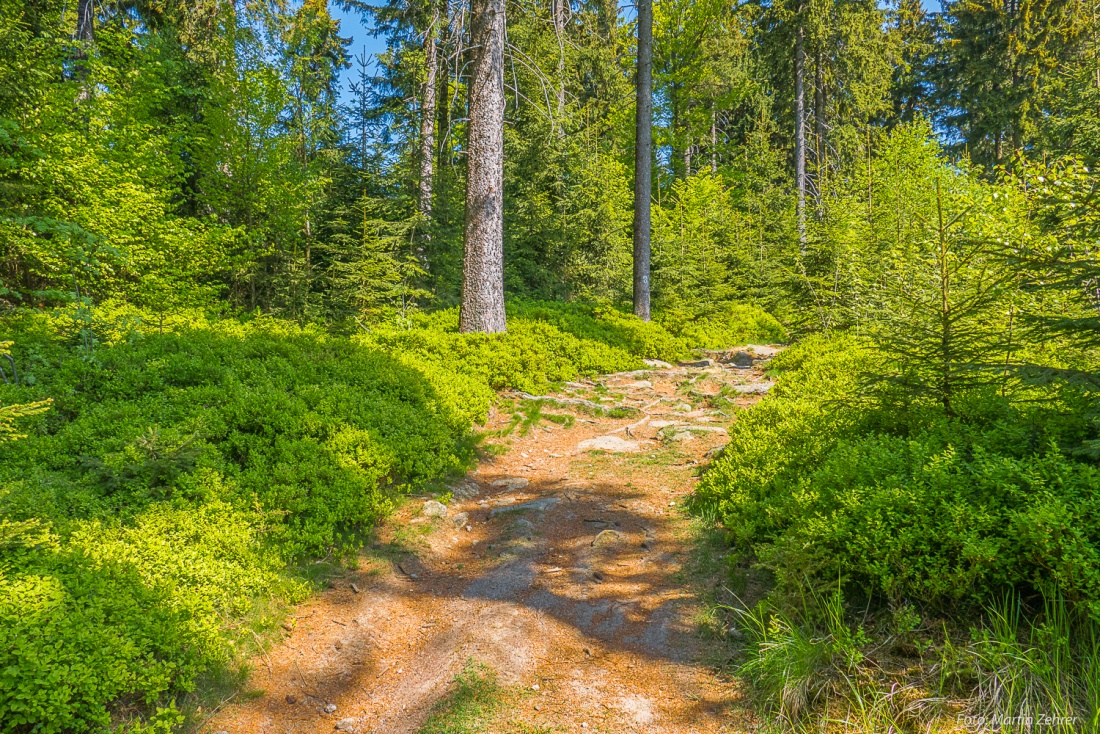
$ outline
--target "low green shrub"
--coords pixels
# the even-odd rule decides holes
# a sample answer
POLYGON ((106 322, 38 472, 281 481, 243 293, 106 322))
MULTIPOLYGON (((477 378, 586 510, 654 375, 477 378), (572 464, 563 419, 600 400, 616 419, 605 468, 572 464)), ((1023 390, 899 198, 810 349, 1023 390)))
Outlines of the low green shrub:
POLYGON ((664 328, 681 340, 695 347, 718 349, 747 344, 769 344, 786 342, 789 334, 779 321, 770 314, 755 306, 744 304, 727 304, 708 317, 696 317, 679 312, 659 314, 657 320, 664 328))
POLYGON ((704 478, 695 501, 699 511, 721 522, 733 544, 755 551, 761 562, 775 571, 780 594, 843 580, 873 596, 899 603, 910 599, 945 609, 960 602, 986 606, 1007 591, 1035 595, 1041 588, 1054 591, 1100 620, 1100 471, 1067 449, 1094 433, 1087 404, 1070 394, 1045 394, 1045 401, 1009 400, 991 389, 975 390, 959 401, 957 417, 947 417, 937 405, 913 400, 906 404, 879 400, 874 380, 878 356, 870 346, 850 336, 833 340, 811 338, 788 351, 774 362, 782 375, 772 394, 741 417, 722 456, 704 478))
POLYGON ((506 335, 458 334, 456 310, 417 315, 406 325, 379 325, 348 338, 262 316, 234 319, 184 313, 152 317, 124 303, 48 313, 19 312, 3 320, 20 379, 0 386, 5 438, 27 436, 0 444, 0 732, 85 732, 114 728, 169 727, 179 716, 174 699, 195 688, 203 671, 233 663, 258 627, 273 625, 266 608, 301 599, 309 587, 294 574, 295 563, 319 556, 347 556, 365 532, 406 494, 449 472, 462 471, 474 457, 472 426, 485 419, 497 389, 512 388, 535 392, 578 376, 638 368, 645 357, 676 359, 691 352, 691 342, 617 311, 568 304, 513 303, 506 335))

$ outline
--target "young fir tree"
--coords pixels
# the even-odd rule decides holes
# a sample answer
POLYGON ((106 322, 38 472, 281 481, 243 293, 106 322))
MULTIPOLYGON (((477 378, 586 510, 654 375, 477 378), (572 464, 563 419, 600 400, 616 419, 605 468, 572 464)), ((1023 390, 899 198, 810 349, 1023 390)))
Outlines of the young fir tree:
MULTIPOLYGON (((885 384, 897 391, 887 393, 904 401, 931 399, 949 415, 958 415, 960 399, 968 390, 1006 380, 1006 370, 1012 360, 1019 274, 1010 267, 1006 255, 1030 237, 1022 199, 1007 187, 980 183, 967 169, 940 159, 938 145, 926 144, 914 164, 903 173, 921 189, 914 200, 904 201, 893 222, 884 221, 876 231, 882 248, 868 256, 882 258, 881 274, 867 278, 865 327, 886 355, 889 366, 885 384)), ((898 204, 887 196, 881 196, 880 212, 898 204)))
POLYGON ((392 199, 372 196, 365 192, 340 215, 346 219, 347 228, 333 235, 331 250, 332 262, 329 268, 327 293, 334 314, 355 319, 362 326, 394 315, 404 322, 408 315, 425 303, 430 294, 418 285, 423 281, 424 272, 416 255, 417 215, 401 219, 394 214, 395 203, 392 199))

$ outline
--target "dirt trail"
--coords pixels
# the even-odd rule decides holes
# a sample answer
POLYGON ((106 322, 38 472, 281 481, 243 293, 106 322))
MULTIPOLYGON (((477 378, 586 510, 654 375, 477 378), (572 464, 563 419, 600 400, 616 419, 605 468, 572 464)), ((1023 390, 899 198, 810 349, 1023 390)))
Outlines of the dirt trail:
MULTIPOLYGON (((631 406, 636 412, 628 419, 578 413, 571 428, 542 420, 527 433, 493 440, 511 449, 484 462, 454 489, 446 519, 425 517, 423 500, 411 502, 381 529, 379 544, 365 551, 358 571, 339 578, 331 589, 297 608, 285 640, 255 660, 249 686, 264 695, 225 707, 202 731, 235 734, 284 734, 344 730, 358 734, 415 732, 469 658, 495 669, 503 685, 522 686, 527 692, 496 731, 523 731, 523 724, 568 732, 732 732, 752 728, 734 685, 700 662, 706 645, 694 633, 698 609, 683 574, 692 543, 679 504, 692 491, 698 464, 708 461, 707 452, 724 444, 732 406, 750 404, 769 387, 761 370, 773 348, 753 347, 718 355, 718 360, 675 367, 658 364, 649 369, 570 384, 556 397, 631 406)), ((486 428, 506 426, 508 416, 500 416, 486 428)), ((568 407, 547 407, 544 412, 568 413, 568 407)))

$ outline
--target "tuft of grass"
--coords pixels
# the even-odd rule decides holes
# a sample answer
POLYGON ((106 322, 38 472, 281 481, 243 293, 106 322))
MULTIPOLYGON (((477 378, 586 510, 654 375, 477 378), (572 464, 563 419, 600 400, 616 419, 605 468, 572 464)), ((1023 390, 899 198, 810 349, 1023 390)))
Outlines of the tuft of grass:
POLYGON ((1027 617, 1021 599, 1006 598, 987 613, 987 623, 972 630, 969 643, 954 644, 948 634, 920 665, 898 668, 887 652, 889 640, 876 645, 860 626, 851 627, 846 621, 840 590, 824 600, 815 599, 800 616, 789 615, 766 601, 747 611, 737 611, 746 637, 744 660, 737 670, 754 684, 762 708, 771 713, 777 730, 797 732, 847 732, 863 734, 924 732, 991 731, 1018 734, 1040 731, 1062 734, 1100 730, 1100 696, 1096 664, 1100 657, 1100 630, 1087 616, 1073 613, 1061 596, 1047 596, 1042 611, 1027 617))
POLYGON ((428 719, 420 729, 418 734, 472 734, 483 731, 503 709, 504 693, 493 670, 471 659, 455 678, 451 691, 437 703, 428 719))
POLYGON ((970 691, 966 706, 967 714, 975 721, 1003 722, 1003 732, 1024 732, 1033 729, 1027 722, 1047 721, 1042 728, 1052 734, 1100 730, 1100 678, 1096 667, 1100 656, 1100 629, 1087 618, 1075 618, 1060 595, 1055 594, 1045 597, 1043 611, 1030 620, 1024 616, 1022 600, 1008 596, 988 611, 989 624, 971 633, 971 642, 963 647, 945 646, 941 656, 941 676, 947 686, 970 691))
POLYGON ((735 610, 740 617, 748 642, 748 657, 739 671, 750 679, 762 695, 766 706, 783 722, 795 724, 821 701, 843 693, 863 661, 862 648, 870 642, 861 626, 853 630, 845 623, 842 594, 838 590, 823 602, 823 629, 816 630, 763 602, 750 610, 735 610))

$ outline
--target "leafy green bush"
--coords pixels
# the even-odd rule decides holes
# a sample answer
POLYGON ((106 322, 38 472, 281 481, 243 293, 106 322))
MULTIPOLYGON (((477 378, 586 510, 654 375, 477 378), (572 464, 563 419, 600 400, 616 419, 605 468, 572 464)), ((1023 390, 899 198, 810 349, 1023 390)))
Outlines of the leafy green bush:
POLYGON ((400 495, 466 465, 473 458, 471 426, 485 418, 497 388, 535 390, 578 376, 640 367, 643 356, 674 359, 690 352, 689 341, 620 312, 563 304, 513 304, 508 334, 458 334, 456 311, 416 315, 409 329, 386 325, 348 339, 265 317, 215 320, 193 312, 151 317, 129 305, 110 303, 47 314, 20 313, 6 319, 21 383, 0 386, 3 405, 53 401, 48 413, 26 410, 10 414, 26 438, 0 445, 0 731, 98 731, 159 708, 164 721, 177 716, 172 697, 192 689, 202 671, 234 661, 234 650, 249 644, 259 600, 299 600, 309 589, 288 570, 288 564, 318 555, 351 553, 360 534, 393 508, 400 495))
POLYGON ((786 342, 789 334, 779 321, 757 306, 730 303, 723 306, 708 317, 690 317, 680 312, 671 312, 658 315, 657 320, 665 328, 684 342, 693 346, 711 349, 717 349, 753 343, 766 344, 786 342))
POLYGON ((257 595, 273 592, 291 600, 301 598, 303 587, 281 577, 279 559, 260 542, 261 526, 254 517, 218 500, 203 505, 154 503, 129 526, 97 520, 72 522, 64 539, 41 523, 0 521, 4 563, 0 575, 0 730, 82 731, 104 729, 111 723, 107 703, 121 699, 133 705, 153 705, 167 691, 192 689, 195 678, 205 667, 230 660, 233 643, 242 641, 224 629, 225 618, 242 615, 257 595))
POLYGON ((785 371, 774 393, 741 417, 722 456, 705 478, 696 499, 700 510, 720 520, 735 544, 753 548, 762 562, 774 569, 781 588, 791 592, 809 580, 822 585, 842 579, 895 602, 912 599, 943 606, 959 601, 989 604, 1006 590, 1053 589, 1100 620, 1100 469, 1063 451, 1094 431, 1084 404, 1067 394, 1041 402, 1012 402, 991 391, 973 391, 960 401, 958 418, 949 418, 935 403, 915 401, 903 406, 872 400, 865 394, 879 356, 869 345, 849 337, 829 341, 820 337, 803 342, 775 361, 785 371))

